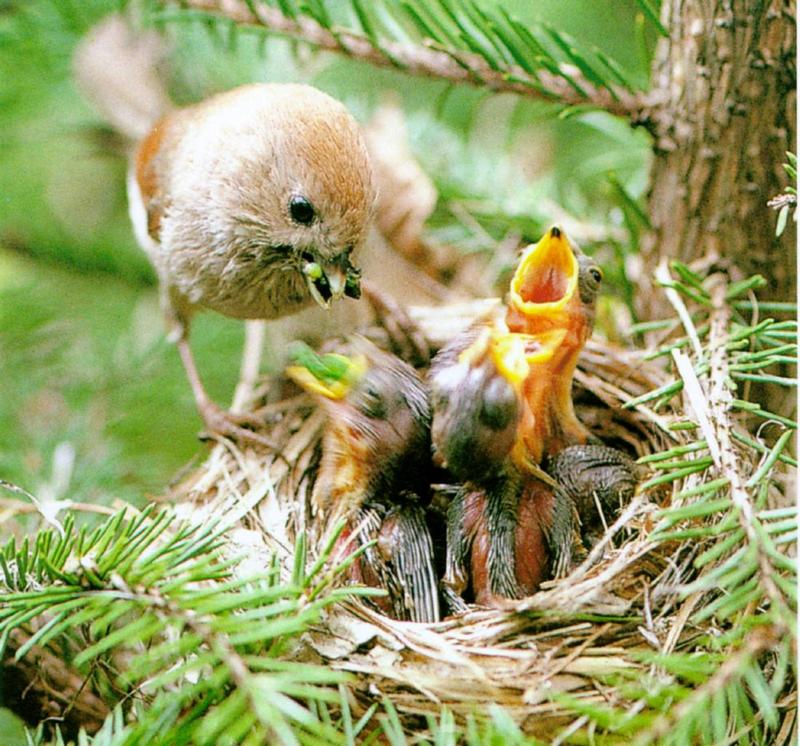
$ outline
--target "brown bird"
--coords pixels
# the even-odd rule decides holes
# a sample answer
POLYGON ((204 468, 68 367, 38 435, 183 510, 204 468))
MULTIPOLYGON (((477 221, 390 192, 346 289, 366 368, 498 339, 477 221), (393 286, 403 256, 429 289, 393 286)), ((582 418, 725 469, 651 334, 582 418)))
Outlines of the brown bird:
POLYGON ((317 355, 305 346, 294 347, 295 365, 286 369, 290 377, 315 396, 328 415, 323 438, 320 471, 312 493, 313 506, 321 524, 330 527, 343 517, 347 521, 336 550, 350 553, 375 540, 349 568, 349 580, 389 591, 387 596, 373 599, 378 608, 397 619, 422 622, 438 621, 440 611, 432 542, 422 501, 429 491, 428 467, 430 456, 430 407, 426 390, 416 370, 396 357, 384 352, 359 336, 350 341, 347 356, 336 354, 317 355))
MULTIPOLYGON (((586 469, 587 480, 562 478, 596 455, 586 443, 592 437, 575 415, 571 394, 572 378, 579 353, 591 331, 601 271, 570 242, 559 228, 553 228, 523 255, 511 283, 507 312, 483 319, 443 349, 430 366, 434 413, 432 429, 434 448, 439 461, 464 483, 448 510, 447 570, 443 585, 452 609, 463 608, 465 597, 479 603, 491 603, 500 598, 517 598, 531 594, 548 575, 562 576, 569 567, 578 524, 576 506, 586 503, 586 491, 592 489, 591 467, 586 469), (553 475, 542 469, 555 457, 553 475), (587 449, 583 456, 572 449, 577 445, 587 449)), ((622 479, 609 474, 609 495, 622 479)))
POLYGON ((162 304, 172 338, 176 342, 201 414, 209 430, 242 437, 248 435, 206 395, 188 343, 190 319, 202 307, 239 319, 270 319, 288 315, 314 302, 324 306, 346 294, 359 297, 359 273, 351 261, 364 242, 374 196, 368 159, 358 126, 340 103, 309 86, 268 84, 242 87, 172 113, 159 121, 138 147, 128 181, 130 212, 137 238, 152 261, 160 279, 162 304))
POLYGON ((103 111, 118 113, 116 124, 131 135, 140 134, 149 117, 151 126, 135 149, 128 178, 130 213, 136 237, 156 270, 170 339, 176 343, 203 420, 210 431, 240 438, 264 441, 208 398, 189 346, 190 321, 197 310, 210 309, 236 319, 273 319, 291 314, 315 302, 324 307, 343 296, 360 297, 359 271, 353 263, 365 240, 375 197, 370 163, 359 126, 341 103, 311 86, 288 84, 259 84, 242 86, 189 107, 170 110, 154 121, 157 108, 167 97, 127 89, 124 69, 112 74, 110 61, 131 58, 139 48, 119 17, 113 17, 92 34, 77 56, 78 77, 103 111), (130 99, 146 98, 138 107, 130 99))

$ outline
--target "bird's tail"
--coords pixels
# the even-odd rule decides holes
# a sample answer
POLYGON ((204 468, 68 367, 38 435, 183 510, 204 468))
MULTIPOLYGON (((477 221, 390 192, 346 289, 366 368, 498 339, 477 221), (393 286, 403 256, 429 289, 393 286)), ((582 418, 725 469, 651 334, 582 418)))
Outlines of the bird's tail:
POLYGON ((73 62, 73 70, 78 87, 113 128, 131 140, 138 140, 145 136, 155 122, 172 107, 161 72, 166 55, 166 43, 156 32, 136 30, 122 14, 112 14, 93 28, 78 46, 73 62))

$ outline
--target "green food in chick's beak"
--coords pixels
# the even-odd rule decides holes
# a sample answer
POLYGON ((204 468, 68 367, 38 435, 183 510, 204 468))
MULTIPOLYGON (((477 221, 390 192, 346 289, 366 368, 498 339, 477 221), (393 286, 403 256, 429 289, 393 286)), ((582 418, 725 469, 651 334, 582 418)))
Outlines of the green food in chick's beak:
POLYGON ((303 342, 295 342, 289 348, 289 358, 292 364, 286 368, 287 375, 305 390, 321 395, 329 399, 343 399, 351 388, 366 372, 367 364, 364 356, 359 355, 352 358, 336 353, 318 354, 303 342))

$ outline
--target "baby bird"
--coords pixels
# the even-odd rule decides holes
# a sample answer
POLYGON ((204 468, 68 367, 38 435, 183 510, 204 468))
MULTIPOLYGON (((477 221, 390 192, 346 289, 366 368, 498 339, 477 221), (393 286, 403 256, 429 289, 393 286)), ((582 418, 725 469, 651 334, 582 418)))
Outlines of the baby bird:
POLYGON ((432 622, 439 619, 440 612, 432 542, 421 501, 428 491, 428 465, 430 452, 430 408, 427 393, 416 371, 400 359, 382 351, 363 338, 355 336, 350 343, 347 356, 336 354, 317 355, 304 345, 293 349, 295 364, 286 369, 289 376, 313 395, 328 414, 323 440, 319 474, 312 493, 312 504, 319 520, 329 527, 345 516, 347 523, 338 547, 349 554, 372 540, 376 541, 349 567, 349 580, 386 590, 389 595, 372 600, 383 612, 403 621, 432 622))
POLYGON ((553 227, 538 243, 526 249, 511 282, 506 311, 493 310, 441 349, 431 365, 430 379, 434 405, 433 438, 437 458, 462 478, 480 478, 476 471, 501 463, 514 447, 517 462, 536 465, 568 446, 586 443, 592 437, 575 415, 571 392, 572 379, 579 354, 591 332, 596 297, 602 275, 600 269, 574 245, 558 227, 553 227))
POLYGON ((523 437, 528 456, 535 464, 569 446, 586 443, 592 436, 575 414, 572 396, 572 382, 579 354, 591 334, 594 322, 596 300, 602 278, 601 269, 573 243, 559 227, 555 226, 537 243, 524 252, 510 285, 504 326, 512 333, 539 335, 549 332, 560 337, 553 345, 553 354, 547 361, 546 368, 537 365, 526 378, 522 388, 529 423, 524 427, 523 437))
MULTIPOLYGON (((575 467, 566 459, 557 462, 556 479, 541 468, 564 449, 585 444, 592 437, 575 415, 571 393, 572 378, 579 353, 591 331, 601 271, 570 242, 556 226, 524 253, 510 285, 507 311, 481 320, 443 349, 432 363, 430 376, 434 409, 432 432, 436 458, 464 483, 448 510, 447 572, 443 584, 447 598, 454 610, 464 607, 464 595, 478 603, 491 603, 500 598, 518 598, 531 594, 548 575, 562 576, 570 566, 578 522, 575 500, 581 501, 588 483, 561 482, 561 473, 575 467)), ((579 454, 573 452, 573 461, 580 464, 579 454)))
MULTIPOLYGON (((549 575, 562 576, 570 565, 577 522, 572 501, 559 486, 527 453, 522 435, 532 421, 522 394, 527 375, 547 375, 546 367, 562 337, 486 333, 486 328, 461 355, 460 365, 468 365, 469 372, 460 377, 464 384, 444 395, 440 385, 448 377, 439 366, 444 362, 437 355, 431 368, 434 407, 433 438, 436 456, 462 484, 448 508, 446 573, 443 582, 444 595, 453 611, 465 609, 465 598, 480 604, 494 604, 505 598, 519 598, 532 594, 549 575), (526 346, 535 350, 526 355, 526 346)), ((451 351, 446 347, 440 355, 448 356, 451 351)))
POLYGON ((264 441, 215 404, 205 391, 189 345, 190 321, 197 310, 210 309, 236 319, 277 319, 315 303, 325 307, 343 296, 360 297, 360 273, 353 262, 365 241, 375 198, 371 165, 359 126, 341 103, 311 86, 290 84, 248 84, 184 108, 172 109, 155 70, 159 46, 152 38, 135 35, 121 16, 113 14, 91 32, 76 54, 76 78, 89 97, 122 133, 137 141, 128 175, 129 211, 138 242, 151 260, 159 279, 161 301, 170 339, 176 343, 201 415, 208 431, 248 440, 264 441))

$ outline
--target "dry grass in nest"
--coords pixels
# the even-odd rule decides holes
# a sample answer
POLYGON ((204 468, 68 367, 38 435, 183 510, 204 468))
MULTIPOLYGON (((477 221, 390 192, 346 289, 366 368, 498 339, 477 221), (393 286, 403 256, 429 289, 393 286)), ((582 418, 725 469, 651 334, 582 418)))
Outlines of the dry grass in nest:
MULTIPOLYGON (((698 547, 686 544, 658 545, 648 540, 656 509, 668 496, 651 492, 638 494, 617 518, 586 560, 562 581, 546 583, 535 595, 500 609, 479 608, 435 624, 415 624, 391 620, 357 600, 336 607, 296 654, 356 675, 353 707, 363 711, 376 697, 388 696, 401 714, 412 716, 438 712, 443 704, 460 716, 493 702, 502 705, 526 730, 546 738, 577 719, 551 695, 561 691, 583 700, 602 701, 617 696, 601 683, 606 675, 644 673, 651 667, 638 656, 639 652, 670 652, 700 631, 685 626, 693 604, 678 597, 676 586, 688 579, 698 547)), ((205 463, 176 487, 170 499, 177 500, 179 513, 215 515, 231 526, 229 553, 246 557, 240 572, 262 572, 277 553, 286 580, 291 575, 295 537, 303 530, 312 538, 320 533, 311 516, 310 497, 319 457, 319 443, 324 417, 307 394, 295 394, 264 406, 259 412, 273 422, 269 435, 281 446, 278 455, 238 449, 229 443, 217 443, 205 463)), ((642 354, 592 339, 582 354, 574 383, 578 416, 607 442, 641 456, 680 443, 681 433, 667 430, 671 416, 658 415, 646 408, 621 409, 625 402, 665 383, 664 370, 644 360, 642 354)), ((472 303, 459 308, 415 309, 413 317, 435 346, 467 324, 484 305, 472 303)), ((287 383, 274 381, 268 401, 287 383)), ((312 540, 309 553, 312 560, 318 551, 312 540)))

